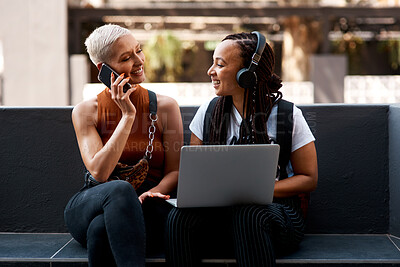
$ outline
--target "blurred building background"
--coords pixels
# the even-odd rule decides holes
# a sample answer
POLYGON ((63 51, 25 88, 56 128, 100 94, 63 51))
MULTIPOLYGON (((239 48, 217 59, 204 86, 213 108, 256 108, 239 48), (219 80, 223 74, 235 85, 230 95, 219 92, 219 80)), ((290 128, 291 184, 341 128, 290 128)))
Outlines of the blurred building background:
POLYGON ((104 88, 97 80, 97 70, 87 56, 83 43, 88 34, 97 27, 106 23, 114 23, 129 28, 142 44, 146 57, 146 88, 175 97, 180 105, 198 105, 213 96, 213 89, 206 72, 212 61, 213 50, 223 37, 233 32, 257 30, 265 34, 276 53, 276 72, 284 79, 283 96, 299 104, 314 103, 387 103, 400 102, 400 0, 232 0, 228 1, 210 0, 138 0, 0 0, 0 104, 11 106, 55 106, 74 105, 83 99, 91 97, 104 88))

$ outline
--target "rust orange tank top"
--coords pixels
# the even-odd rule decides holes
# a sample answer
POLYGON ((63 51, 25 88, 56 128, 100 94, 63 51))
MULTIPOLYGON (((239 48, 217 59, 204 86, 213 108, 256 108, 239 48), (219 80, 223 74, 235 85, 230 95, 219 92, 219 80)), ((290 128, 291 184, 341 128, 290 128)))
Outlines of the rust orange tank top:
MULTIPOLYGON (((139 85, 137 85, 137 89, 129 96, 137 111, 136 117, 122 155, 121 154, 120 162, 125 164, 132 165, 136 164, 144 155, 149 141, 149 127, 151 123, 149 116, 149 100, 148 91, 139 85)), ((98 107, 98 117, 97 130, 104 145, 110 139, 122 116, 122 114, 119 108, 111 98, 111 95, 107 88, 97 95, 98 107)), ((158 183, 163 177, 164 163, 164 149, 162 141, 162 135, 157 122, 155 136, 153 143, 154 149, 152 153, 152 157, 149 161, 149 170, 147 178, 158 183)))

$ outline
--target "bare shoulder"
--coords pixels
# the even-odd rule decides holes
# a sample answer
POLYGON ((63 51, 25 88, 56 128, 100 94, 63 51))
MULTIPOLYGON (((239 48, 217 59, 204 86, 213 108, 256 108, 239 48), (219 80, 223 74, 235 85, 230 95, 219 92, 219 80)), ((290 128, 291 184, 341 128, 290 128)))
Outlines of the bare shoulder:
POLYGON ((86 100, 76 105, 73 109, 72 114, 72 118, 74 122, 79 121, 93 122, 95 124, 97 120, 97 98, 91 98, 93 99, 86 100))
POLYGON ((157 94, 157 104, 160 112, 172 112, 177 110, 178 108, 179 110, 179 106, 177 102, 174 98, 168 96, 157 94))
POLYGON ((180 111, 179 106, 176 100, 168 96, 162 95, 158 95, 157 93, 158 117, 160 118, 161 124, 161 129, 169 129, 178 127, 179 129, 179 123, 181 123, 181 115, 180 111))

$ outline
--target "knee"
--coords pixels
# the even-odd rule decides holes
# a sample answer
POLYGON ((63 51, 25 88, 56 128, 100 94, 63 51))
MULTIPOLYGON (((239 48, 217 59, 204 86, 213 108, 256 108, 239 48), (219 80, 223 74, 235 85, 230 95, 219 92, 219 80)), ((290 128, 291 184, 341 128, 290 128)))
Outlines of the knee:
POLYGON ((115 198, 137 198, 137 195, 132 185, 125 181, 117 180, 115 181, 111 181, 106 183, 109 188, 108 193, 108 197, 115 198))
POLYGON ((268 218, 269 218, 268 214, 271 212, 269 206, 248 205, 242 206, 234 207, 233 216, 234 224, 239 225, 239 227, 244 228, 254 227, 255 228, 264 228, 268 223, 268 218))
POLYGON ((194 227, 195 223, 196 220, 194 220, 192 212, 186 209, 173 208, 168 215, 167 220, 167 225, 168 229, 191 230, 190 229, 194 227))
POLYGON ((107 183, 110 187, 111 189, 110 191, 115 194, 119 195, 122 194, 122 195, 135 193, 136 194, 134 189, 132 185, 129 183, 125 181, 121 180, 114 180, 116 181, 111 181, 107 183))
POLYGON ((141 206, 136 193, 134 189, 131 184, 125 181, 121 181, 112 181, 106 183, 108 187, 107 193, 104 197, 104 204, 106 205, 113 204, 113 207, 123 209, 128 208, 130 209, 134 207, 141 210, 141 206))
POLYGON ((180 223, 180 218, 179 213, 180 215, 180 210, 177 208, 173 208, 169 213, 167 217, 167 223, 168 227, 173 226, 180 223))

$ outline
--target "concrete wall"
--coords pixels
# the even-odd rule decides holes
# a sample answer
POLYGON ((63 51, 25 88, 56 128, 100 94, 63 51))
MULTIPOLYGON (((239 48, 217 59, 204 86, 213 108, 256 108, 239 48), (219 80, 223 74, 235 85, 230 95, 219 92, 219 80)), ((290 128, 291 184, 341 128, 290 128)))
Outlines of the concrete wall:
MULTIPOLYGON (((398 217, 389 219, 389 189, 392 194, 391 201, 392 215, 398 216, 399 211, 392 209, 398 207, 398 191, 389 187, 388 132, 388 105, 312 105, 300 106, 316 138, 319 167, 319 182, 317 190, 312 193, 307 233, 389 233, 389 220, 393 230, 398 232, 398 217)), ((71 106, 61 108, 0 108, 0 232, 67 232, 63 220, 63 210, 70 197, 81 188, 83 181, 83 167, 71 121, 71 106)), ((185 142, 189 141, 190 133, 187 127, 197 107, 183 107, 181 111, 185 128, 185 142)))
POLYGON ((63 208, 73 193, 78 191, 83 183, 83 164, 79 152, 71 120, 71 108, 2 108, 0 112, 0 223, 0 231, 17 232, 66 232, 63 221, 63 208))
POLYGON ((4 64, 4 75, 3 104, 14 106, 64 106, 69 104, 68 81, 67 27, 67 0, 0 0, 0 39, 3 44, 4 64))
POLYGON ((308 222, 308 231, 315 233, 387 233, 389 225, 389 195, 388 162, 388 105, 313 105, 302 107, 303 112, 316 138, 316 146, 318 155, 319 177, 317 190, 311 194, 311 201, 308 222))
POLYGON ((397 236, 400 236, 400 104, 390 106, 389 127, 389 140, 390 144, 389 149, 389 168, 390 190, 390 233, 397 236))

